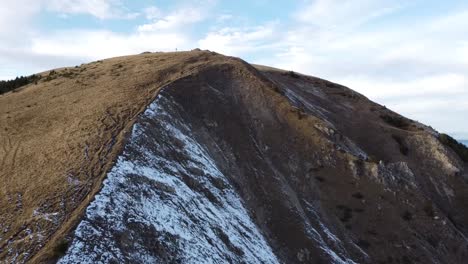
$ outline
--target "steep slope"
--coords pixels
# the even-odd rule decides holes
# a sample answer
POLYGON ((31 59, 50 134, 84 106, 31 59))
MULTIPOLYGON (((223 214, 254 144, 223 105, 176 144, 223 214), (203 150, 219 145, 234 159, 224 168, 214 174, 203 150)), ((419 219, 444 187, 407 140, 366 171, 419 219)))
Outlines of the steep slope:
POLYGON ((2 197, 15 197, 1 200, 6 232, 0 239, 2 243, 1 259, 7 262, 41 262, 54 259, 50 252, 64 239, 70 244, 60 263, 92 262, 173 263, 227 262, 246 263, 462 263, 467 256, 467 165, 449 148, 439 142, 437 132, 421 124, 404 118, 344 87, 324 80, 261 66, 253 67, 239 60, 207 52, 196 51, 184 53, 149 54, 113 59, 93 64, 96 82, 83 91, 68 87, 69 82, 89 80, 90 76, 69 68, 62 72, 76 72, 72 79, 58 78, 55 90, 47 80, 0 97, 0 115, 8 126, 0 132, 5 139, 3 160, 11 169, 2 166, 2 180, 7 184, 2 190, 2 197), (27 99, 53 103, 54 93, 59 93, 59 110, 49 107, 28 110, 27 99), (27 148, 10 143, 28 139, 30 135, 36 137, 27 148), (59 126, 51 116, 60 120, 62 133, 54 132, 59 126), (66 142, 70 145, 64 149, 52 142, 66 142), (23 123, 22 118, 29 117, 35 124, 23 123), (73 117, 87 120, 72 123, 73 117), (67 106, 75 99, 77 107, 67 106), (40 148, 43 155, 35 153, 40 148))
POLYGON ((251 219, 240 198, 226 176, 222 174, 202 146, 194 140, 190 128, 181 120, 178 105, 161 94, 158 98, 146 111, 135 126, 131 136, 122 155, 104 183, 104 187, 88 209, 86 218, 79 226, 76 232, 77 236, 69 251, 68 255, 61 259, 60 263, 96 262, 100 261, 107 262, 111 261, 140 263, 147 262, 153 263, 188 262, 202 263, 209 259, 215 262, 228 262, 236 259, 240 253, 246 262, 278 263, 277 259, 251 219))

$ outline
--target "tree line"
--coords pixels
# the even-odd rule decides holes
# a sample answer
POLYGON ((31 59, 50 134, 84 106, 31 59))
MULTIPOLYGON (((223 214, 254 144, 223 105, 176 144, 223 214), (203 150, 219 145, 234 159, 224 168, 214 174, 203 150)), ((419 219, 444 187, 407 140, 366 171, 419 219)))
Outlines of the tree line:
POLYGON ((0 81, 0 94, 2 94, 16 89, 22 86, 38 81, 41 77, 37 75, 31 75, 29 76, 24 76, 16 77, 15 79, 4 81, 5 80, 0 81))

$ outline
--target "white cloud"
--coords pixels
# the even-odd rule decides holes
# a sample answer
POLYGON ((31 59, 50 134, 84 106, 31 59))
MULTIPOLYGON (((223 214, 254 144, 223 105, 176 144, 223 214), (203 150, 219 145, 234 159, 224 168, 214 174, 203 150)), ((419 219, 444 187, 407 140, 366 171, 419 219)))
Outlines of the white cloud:
POLYGON ((216 20, 218 21, 216 22, 224 22, 229 21, 235 18, 234 17, 232 14, 222 14, 218 16, 216 20))
POLYGON ((326 28, 334 28, 340 26, 344 26, 348 27, 352 25, 358 25, 387 14, 391 13, 400 8, 400 1, 372 0, 316 0, 314 1, 308 1, 308 3, 297 12, 296 17, 300 22, 311 24, 326 28))
POLYGON ((142 11, 149 22, 136 27, 136 31, 129 33, 119 33, 111 31, 101 30, 68 30, 56 32, 52 34, 37 36, 31 39, 31 44, 29 50, 32 54, 39 54, 47 56, 70 58, 76 61, 80 60, 82 61, 100 59, 104 58, 139 53, 146 51, 173 51, 177 49, 190 49, 195 47, 196 41, 192 39, 187 29, 190 26, 206 19, 207 15, 201 7, 197 8, 189 6, 181 7, 164 15, 160 9, 154 6, 150 6, 142 11))
POLYGON ((402 97, 410 99, 416 96, 424 98, 433 97, 438 97, 450 95, 468 94, 467 86, 468 88, 468 78, 462 74, 448 73, 449 74, 444 74, 413 79, 407 81, 395 80, 387 80, 383 79, 379 81, 375 79, 370 79, 366 77, 361 78, 356 76, 356 77, 345 78, 340 81, 342 82, 375 100, 387 100, 389 101, 395 98, 402 99, 402 97))
POLYGON ((163 30, 170 30, 179 29, 184 26, 193 24, 203 20, 207 17, 202 10, 198 8, 184 8, 171 13, 163 17, 157 16, 153 13, 154 20, 149 23, 138 26, 138 31, 143 32, 151 32, 163 30))
POLYGON ((200 48, 214 50, 224 54, 236 56, 242 56, 249 52, 257 51, 263 48, 270 48, 275 45, 273 41, 276 36, 276 32, 275 28, 278 23, 268 23, 264 25, 253 27, 228 27, 207 33, 207 35, 198 42, 200 47, 200 48))
POLYGON ((155 33, 155 32, 144 34, 140 33, 124 34, 120 34, 109 31, 68 31, 64 32, 58 32, 57 34, 36 38, 32 40, 31 53, 40 54, 52 56, 69 57, 85 60, 92 60, 118 56, 140 53, 144 51, 173 51, 177 48, 181 49, 189 47, 190 43, 189 39, 183 35, 176 32, 172 33, 155 33))
POLYGON ((95 17, 100 19, 121 18, 134 18, 138 13, 126 13, 123 8, 122 3, 118 0, 45 0, 44 3, 45 8, 51 11, 59 13, 65 15, 83 14, 87 14, 95 17))
POLYGON ((29 25, 33 17, 39 12, 41 7, 40 3, 36 1, 26 0, 2 0, 2 2, 0 5, 0 37, 2 37, 2 42, 9 42, 17 36, 16 32, 21 32, 29 28, 29 25))
POLYGON ((162 15, 162 11, 157 7, 155 6, 152 6, 145 8, 143 12, 144 12, 145 16, 148 20, 154 20, 158 18, 162 15))
POLYGON ((47 69, 72 65, 92 60, 123 55, 139 53, 146 51, 171 51, 192 48, 195 42, 185 31, 186 24, 199 21, 198 10, 185 7, 171 12, 167 15, 160 18, 156 8, 148 8, 142 11, 151 22, 159 21, 156 25, 162 25, 164 20, 169 22, 159 28, 155 27, 149 31, 135 29, 133 32, 126 33, 95 29, 77 29, 71 28, 59 31, 48 29, 42 32, 34 26, 34 20, 42 11, 46 10, 62 15, 87 14, 102 19, 127 19, 132 13, 123 12, 127 9, 118 0, 53 0, 49 1, 41 0, 5 0, 10 2, 7 9, 3 4, 0 8, 0 35, 5 34, 5 41, 0 42, 0 75, 7 77, 30 74, 47 69), (18 29, 24 29, 22 34, 15 34, 18 29))

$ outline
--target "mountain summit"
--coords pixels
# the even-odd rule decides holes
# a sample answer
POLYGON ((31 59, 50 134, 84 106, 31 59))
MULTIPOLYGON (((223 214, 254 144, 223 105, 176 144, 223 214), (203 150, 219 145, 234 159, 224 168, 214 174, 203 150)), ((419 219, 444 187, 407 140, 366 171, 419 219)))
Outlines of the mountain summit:
POLYGON ((151 53, 108 59, 70 68, 63 68, 37 74, 33 82, 0 96, 0 263, 246 263, 464 263, 468 256, 468 175, 466 150, 452 142, 451 138, 417 122, 405 118, 345 87, 322 79, 263 66, 251 65, 239 59, 207 51, 194 50, 189 52, 151 53))

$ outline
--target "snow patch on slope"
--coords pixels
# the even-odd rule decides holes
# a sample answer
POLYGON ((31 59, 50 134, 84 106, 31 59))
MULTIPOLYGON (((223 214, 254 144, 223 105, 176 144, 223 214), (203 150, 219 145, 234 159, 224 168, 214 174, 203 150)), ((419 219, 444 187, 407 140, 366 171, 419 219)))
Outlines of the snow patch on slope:
POLYGON ((304 98, 298 93, 286 86, 284 88, 284 93, 285 95, 294 106, 303 109, 307 112, 320 118, 330 126, 330 127, 335 129, 335 127, 328 119, 326 115, 328 111, 322 108, 315 105, 314 105, 304 98))
MULTIPOLYGON (((348 257, 348 253, 345 248, 342 242, 336 235, 332 233, 330 229, 321 221, 319 216, 314 208, 311 204, 304 200, 306 206, 306 210, 311 214, 315 216, 314 218, 318 223, 318 229, 314 228, 311 223, 308 223, 307 231, 309 236, 316 241, 320 248, 329 258, 330 263, 339 264, 357 264, 352 259, 348 257)), ((366 256, 368 255, 365 252, 361 252, 366 256)))
POLYGON ((122 154, 104 182, 102 189, 87 209, 85 217, 76 229, 74 239, 66 254, 58 263, 129 263, 165 263, 169 262, 192 263, 278 263, 277 258, 261 233, 250 217, 238 194, 201 145, 196 142, 188 126, 184 124, 175 103, 160 95, 149 107, 134 126, 132 134, 122 154))

